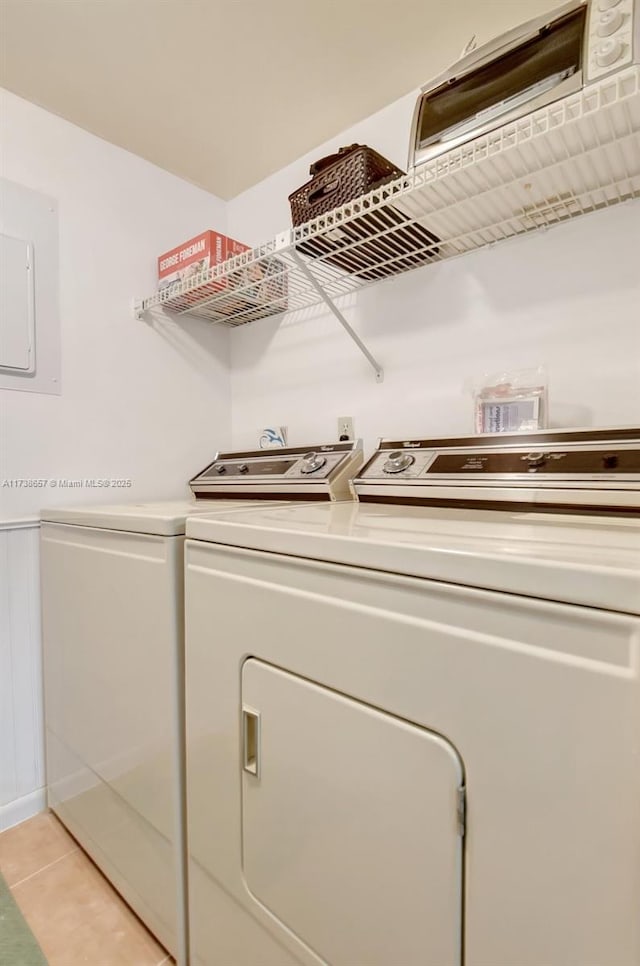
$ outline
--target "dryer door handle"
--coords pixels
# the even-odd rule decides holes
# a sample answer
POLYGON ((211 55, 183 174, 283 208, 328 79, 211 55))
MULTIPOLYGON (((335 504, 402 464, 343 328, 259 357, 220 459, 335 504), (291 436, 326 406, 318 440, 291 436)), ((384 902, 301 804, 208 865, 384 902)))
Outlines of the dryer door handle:
POLYGON ((260 746, 261 730, 260 713, 253 709, 243 706, 242 719, 243 770, 256 778, 260 778, 260 746))

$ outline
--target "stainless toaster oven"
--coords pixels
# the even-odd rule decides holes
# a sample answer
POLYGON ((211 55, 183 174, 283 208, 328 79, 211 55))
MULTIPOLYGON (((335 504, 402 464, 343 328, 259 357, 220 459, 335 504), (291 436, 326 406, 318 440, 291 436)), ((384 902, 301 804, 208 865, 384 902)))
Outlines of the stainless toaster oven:
POLYGON ((640 0, 577 0, 528 22, 466 55, 443 74, 422 88, 414 114, 409 153, 409 168, 415 167, 451 149, 579 90, 613 72, 619 71, 637 62, 640 48, 640 0))

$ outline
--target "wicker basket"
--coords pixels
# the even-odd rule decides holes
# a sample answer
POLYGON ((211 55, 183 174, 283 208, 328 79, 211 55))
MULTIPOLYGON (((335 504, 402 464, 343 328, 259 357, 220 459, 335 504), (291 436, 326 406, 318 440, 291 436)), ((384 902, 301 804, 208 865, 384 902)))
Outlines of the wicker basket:
POLYGON ((402 176, 403 172, 378 153, 364 145, 354 144, 340 149, 338 153, 324 158, 311 165, 310 169, 311 179, 289 196, 293 225, 297 226, 359 197, 386 182, 402 176))
MULTIPOLYGON (((298 250, 314 258, 318 258, 366 281, 384 278, 423 264, 438 254, 438 237, 394 207, 387 205, 371 213, 362 215, 325 235, 298 244, 298 250), (382 230, 385 234, 382 241, 376 238, 382 230)), ((311 180, 289 196, 294 228, 349 202, 400 176, 405 173, 367 146, 355 144, 310 165, 311 180)))

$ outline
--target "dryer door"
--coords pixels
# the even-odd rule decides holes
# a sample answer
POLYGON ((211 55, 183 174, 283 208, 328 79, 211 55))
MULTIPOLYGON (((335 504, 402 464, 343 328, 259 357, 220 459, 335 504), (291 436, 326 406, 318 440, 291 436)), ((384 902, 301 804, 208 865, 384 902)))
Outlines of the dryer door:
POLYGON ((243 667, 243 859, 246 882, 254 897, 326 962, 336 966, 458 966, 461 962, 463 844, 460 808, 464 777, 460 760, 453 746, 436 734, 251 658, 243 667))

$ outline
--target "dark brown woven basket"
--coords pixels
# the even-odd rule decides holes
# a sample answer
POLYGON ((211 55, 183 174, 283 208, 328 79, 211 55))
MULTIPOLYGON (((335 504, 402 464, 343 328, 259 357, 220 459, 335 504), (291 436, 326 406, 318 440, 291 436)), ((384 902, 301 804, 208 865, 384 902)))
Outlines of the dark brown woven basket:
MULTIPOLYGON (((329 263, 365 281, 380 279, 409 270, 428 261, 438 254, 440 239, 419 223, 392 206, 386 205, 374 212, 364 214, 324 235, 298 244, 297 249, 305 254, 329 263), (383 232, 383 240, 374 240, 383 232)), ((392 180, 400 177, 405 173, 367 146, 353 144, 311 165, 310 172, 312 179, 289 196, 294 228, 352 201, 392 180)))
POLYGON ((289 196, 293 225, 297 226, 351 201, 389 181, 401 176, 405 173, 368 146, 354 144, 342 148, 335 154, 315 162, 310 168, 311 179, 289 196))

